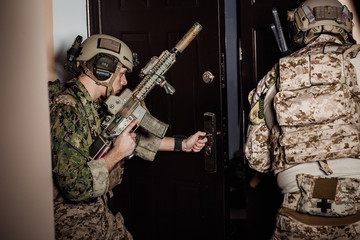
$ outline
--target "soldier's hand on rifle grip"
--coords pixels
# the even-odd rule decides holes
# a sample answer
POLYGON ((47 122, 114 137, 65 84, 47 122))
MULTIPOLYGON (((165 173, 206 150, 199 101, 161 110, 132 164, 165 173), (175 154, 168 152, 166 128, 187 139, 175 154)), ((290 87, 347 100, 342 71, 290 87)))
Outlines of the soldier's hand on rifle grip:
POLYGON ((136 147, 136 133, 130 131, 139 123, 140 119, 135 119, 135 120, 131 122, 123 132, 117 137, 114 140, 112 149, 104 156, 104 158, 107 164, 109 172, 110 171, 111 171, 118 162, 122 159, 132 154, 134 151, 136 147))

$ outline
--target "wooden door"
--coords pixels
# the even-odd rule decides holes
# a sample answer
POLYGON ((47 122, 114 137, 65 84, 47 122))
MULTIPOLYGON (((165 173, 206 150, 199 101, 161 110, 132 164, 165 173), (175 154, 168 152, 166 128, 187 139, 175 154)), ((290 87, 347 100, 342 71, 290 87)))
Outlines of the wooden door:
POLYGON ((216 115, 216 153, 215 158, 217 165, 216 172, 205 171, 205 158, 204 151, 200 153, 187 153, 159 152, 154 162, 147 162, 141 159, 136 158, 126 161, 124 181, 115 191, 115 197, 111 199, 110 206, 113 211, 121 211, 125 219, 125 224, 136 240, 152 240, 203 239, 214 240, 225 239, 226 217, 225 207, 224 170, 225 151, 223 125, 226 120, 222 99, 225 95, 223 90, 225 86, 223 54, 223 34, 221 30, 223 8, 221 0, 102 0, 89 2, 90 24, 91 34, 98 33, 110 34, 126 42, 132 50, 138 53, 140 64, 132 73, 127 75, 129 89, 134 89, 139 82, 138 73, 153 56, 159 56, 162 51, 171 49, 195 22, 199 22, 204 28, 179 57, 176 62, 166 75, 166 80, 177 90, 173 96, 168 95, 159 87, 154 88, 147 98, 146 103, 153 116, 170 125, 167 135, 189 135, 204 128, 204 113, 209 112, 216 115), (209 70, 215 77, 212 83, 205 83, 202 79, 202 74, 209 70))
MULTIPOLYGON (((277 8, 284 32, 289 44, 286 19, 287 10, 295 9, 303 0, 288 1, 284 0, 241 0, 239 5, 238 16, 241 35, 240 36, 242 53, 241 68, 242 101, 245 114, 247 117, 249 112, 248 94, 279 59, 281 55, 270 27, 270 24, 274 22, 272 11, 273 6, 277 8)), ((260 184, 255 188, 248 187, 246 194, 247 195, 246 214, 246 239, 269 239, 273 232, 277 210, 282 200, 279 190, 278 190, 275 177, 271 174, 262 174, 260 184)), ((249 182, 254 176, 254 172, 248 168, 247 178, 249 182)))

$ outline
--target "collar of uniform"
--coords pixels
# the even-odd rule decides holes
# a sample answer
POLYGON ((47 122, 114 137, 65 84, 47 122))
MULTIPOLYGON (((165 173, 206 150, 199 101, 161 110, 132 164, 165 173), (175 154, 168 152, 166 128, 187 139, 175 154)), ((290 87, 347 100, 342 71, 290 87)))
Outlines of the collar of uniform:
POLYGON ((329 43, 333 43, 342 45, 342 43, 338 37, 336 36, 331 35, 327 34, 322 34, 316 39, 315 40, 304 47, 298 50, 291 54, 292 57, 294 57, 302 55, 306 53, 306 54, 310 54, 312 52, 316 52, 320 50, 326 45, 330 46, 329 43))
POLYGON ((78 96, 81 100, 83 105, 90 104, 94 102, 92 98, 87 90, 83 84, 77 79, 71 84, 72 91, 73 90, 77 97, 78 96))
POLYGON ((310 46, 317 45, 321 43, 332 42, 334 42, 342 45, 343 44, 337 36, 326 34, 321 34, 319 37, 309 44, 307 45, 310 46))

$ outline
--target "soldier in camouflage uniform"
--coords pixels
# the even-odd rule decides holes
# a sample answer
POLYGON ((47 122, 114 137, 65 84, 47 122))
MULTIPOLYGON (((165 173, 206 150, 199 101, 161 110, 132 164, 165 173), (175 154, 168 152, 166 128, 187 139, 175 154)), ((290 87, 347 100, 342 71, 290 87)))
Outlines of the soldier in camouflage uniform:
MULTIPOLYGON (((124 158, 135 152, 142 158, 152 161, 158 150, 170 151, 174 150, 174 138, 170 137, 158 138, 150 134, 138 136, 130 131, 139 121, 135 119, 115 140, 111 149, 100 159, 92 159, 89 155, 89 147, 101 132, 101 120, 99 114, 100 105, 99 100, 103 97, 118 93, 127 82, 125 75, 127 71, 131 72, 133 67, 133 54, 126 44, 115 38, 107 35, 99 34, 90 37, 82 43, 82 49, 76 61, 81 70, 79 76, 64 85, 54 82, 49 83, 50 95, 55 94, 51 91, 59 92, 51 99, 51 116, 52 160, 54 184, 54 207, 56 239, 132 239, 132 235, 126 230, 122 216, 118 212, 115 217, 107 207, 107 192, 111 196, 113 187, 121 183, 124 169, 124 158)), ((203 147, 207 139, 199 136, 205 136, 205 132, 199 131, 181 142, 180 147, 182 151, 191 152, 199 152, 203 147)))
POLYGON ((256 171, 264 173, 271 171, 277 176, 278 185, 284 195, 284 199, 276 220, 276 226, 272 239, 360 239, 360 127, 359 123, 360 75, 360 46, 356 44, 352 37, 352 13, 344 6, 336 0, 309 0, 304 2, 295 10, 288 12, 288 17, 293 43, 301 48, 290 55, 282 58, 263 78, 255 89, 250 92, 249 99, 251 106, 245 151, 249 166, 256 171))

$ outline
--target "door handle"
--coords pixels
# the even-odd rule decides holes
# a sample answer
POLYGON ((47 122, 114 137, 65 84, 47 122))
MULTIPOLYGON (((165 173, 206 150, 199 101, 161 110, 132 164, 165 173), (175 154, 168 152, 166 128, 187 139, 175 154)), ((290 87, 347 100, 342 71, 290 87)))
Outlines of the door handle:
POLYGON ((206 112, 202 115, 204 115, 204 131, 206 132, 208 140, 205 145, 204 150, 204 157, 205 161, 204 164, 204 168, 206 172, 215 172, 217 171, 216 150, 216 115, 210 112, 206 112))

